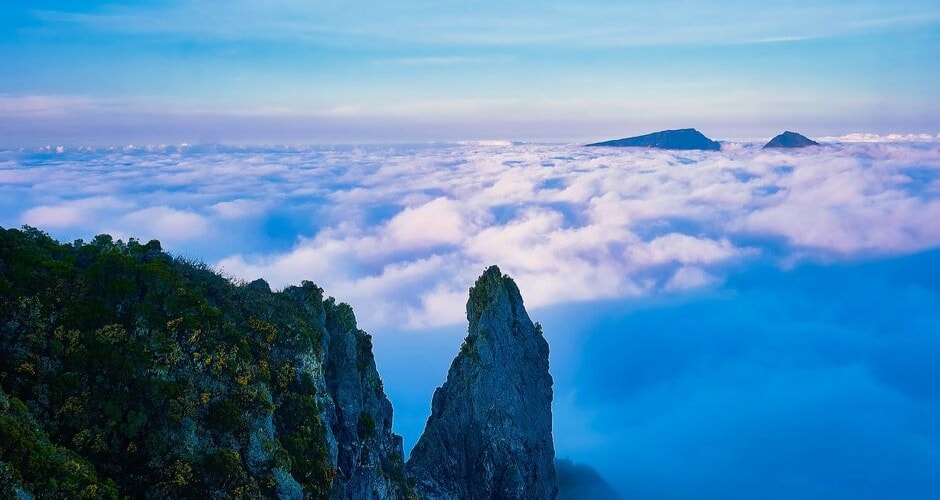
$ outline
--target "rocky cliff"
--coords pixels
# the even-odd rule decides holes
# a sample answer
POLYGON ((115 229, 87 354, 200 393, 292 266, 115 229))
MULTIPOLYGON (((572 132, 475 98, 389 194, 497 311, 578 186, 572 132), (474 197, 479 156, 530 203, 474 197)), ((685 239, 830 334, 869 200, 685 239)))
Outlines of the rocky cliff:
POLYGON ((556 495, 551 409, 552 395, 552 379, 549 373, 548 346, 539 327, 527 315, 517 286, 495 266, 485 271, 471 290, 466 310, 469 323, 468 334, 448 373, 445 383, 435 391, 430 415, 424 432, 411 453, 406 470, 419 498, 433 499, 553 499, 556 495))
POLYGON ((335 441, 337 449, 336 462, 340 476, 335 483, 331 497, 368 500, 401 498, 405 497, 402 441, 400 437, 392 432, 392 405, 385 395, 382 382, 378 374, 372 352, 371 338, 366 332, 357 329, 352 310, 348 305, 342 304, 328 313, 326 325, 330 340, 327 348, 326 379, 332 405, 324 405, 332 433, 330 444, 335 441))
POLYGON ((25 498, 323 498, 356 499, 405 498, 406 491, 400 438, 391 432, 392 409, 375 368, 369 335, 358 329, 351 308, 328 298, 311 282, 273 293, 263 281, 237 285, 201 265, 166 255, 158 242, 114 241, 104 234, 87 243, 59 244, 38 230, 0 230, 0 402, 0 495, 12 492, 25 498))
POLYGON ((551 424, 552 379, 548 373, 548 347, 539 329, 528 319, 517 286, 494 266, 472 287, 467 308, 470 331, 444 386, 433 395, 433 414, 410 462, 411 486, 406 475, 401 438, 392 432, 392 412, 373 358, 371 336, 358 328, 352 308, 327 297, 310 281, 274 293, 264 281, 234 283, 202 265, 167 255, 158 242, 116 241, 104 234, 91 241, 60 244, 36 229, 0 230, 0 498, 220 498, 342 499, 479 498, 552 499, 555 494, 551 424))

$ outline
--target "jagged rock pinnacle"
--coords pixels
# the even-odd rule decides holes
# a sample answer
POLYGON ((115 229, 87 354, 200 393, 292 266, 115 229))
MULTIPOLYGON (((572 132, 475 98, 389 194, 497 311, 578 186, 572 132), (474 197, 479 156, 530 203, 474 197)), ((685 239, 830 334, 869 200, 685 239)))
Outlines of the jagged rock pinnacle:
POLYGON ((479 278, 471 289, 467 306, 468 334, 448 373, 446 383, 434 392, 431 413, 424 432, 412 452, 406 469, 420 499, 553 499, 556 494, 551 412, 552 380, 548 370, 548 344, 526 313, 520 293, 512 279, 502 274, 498 267, 492 266, 479 278))

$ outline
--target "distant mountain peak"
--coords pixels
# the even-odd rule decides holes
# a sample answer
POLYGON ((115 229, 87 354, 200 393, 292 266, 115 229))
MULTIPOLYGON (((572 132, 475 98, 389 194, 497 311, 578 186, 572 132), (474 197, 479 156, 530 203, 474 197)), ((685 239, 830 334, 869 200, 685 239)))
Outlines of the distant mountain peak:
POLYGON ((694 128, 684 128, 686 129, 666 130, 640 136, 626 138, 594 143, 585 145, 592 147, 600 146, 611 147, 641 147, 671 150, 720 150, 720 143, 710 139, 694 128))
POLYGON ((800 148, 810 146, 818 146, 818 143, 798 133, 790 131, 786 131, 771 139, 763 148, 800 148))

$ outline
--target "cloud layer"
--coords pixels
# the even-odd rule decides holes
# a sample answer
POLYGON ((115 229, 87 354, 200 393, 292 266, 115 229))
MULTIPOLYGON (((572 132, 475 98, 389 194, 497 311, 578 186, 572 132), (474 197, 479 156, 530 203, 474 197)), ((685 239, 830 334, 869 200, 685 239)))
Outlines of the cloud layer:
POLYGON ((168 146, 0 152, 0 225, 33 224, 64 240, 108 232, 123 237, 160 238, 171 251, 207 260, 237 278, 265 277, 276 287, 311 279, 354 307, 363 327, 374 333, 377 357, 406 447, 417 438, 427 418, 428 400, 460 343, 466 290, 484 266, 496 263, 517 279, 532 316, 542 322, 552 348, 557 453, 593 464, 628 498, 933 498, 938 488, 940 400, 936 387, 940 324, 940 143, 879 137, 877 142, 840 143, 799 151, 765 151, 752 144, 726 144, 722 152, 679 152, 517 144, 501 141, 416 146, 319 148, 291 147, 244 148, 168 146))
POLYGON ((552 365, 556 375, 556 447, 574 456, 586 457, 629 498, 816 499, 932 498, 940 486, 940 393, 933 382, 940 373, 934 360, 940 349, 940 251, 858 264, 819 265, 803 264, 790 272, 759 264, 729 277, 721 292, 699 295, 690 300, 654 301, 636 309, 616 302, 581 309, 565 306, 539 315, 554 349, 552 365))
POLYGON ((805 259, 835 261, 878 255, 910 253, 940 245, 940 147, 935 143, 842 143, 804 151, 763 151, 749 144, 728 144, 721 153, 590 148, 568 145, 520 145, 496 141, 455 145, 322 148, 238 148, 171 146, 131 147, 111 150, 51 149, 47 152, 5 152, 0 157, 1 222, 5 225, 33 224, 63 238, 86 237, 106 231, 122 237, 159 238, 175 251, 207 259, 229 274, 243 279, 266 278, 275 288, 310 278, 354 305, 369 328, 390 324, 419 328, 461 322, 465 291, 481 268, 496 263, 517 279, 530 306, 613 298, 665 294, 720 283, 729 268, 766 256, 787 267, 805 259))

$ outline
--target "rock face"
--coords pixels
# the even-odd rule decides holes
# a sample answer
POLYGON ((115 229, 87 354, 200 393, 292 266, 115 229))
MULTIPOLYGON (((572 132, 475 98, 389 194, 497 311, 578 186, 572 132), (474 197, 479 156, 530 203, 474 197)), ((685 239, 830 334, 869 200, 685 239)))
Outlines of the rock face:
POLYGON ((775 137, 764 146, 764 148, 801 148, 811 146, 818 146, 818 143, 800 134, 786 130, 785 132, 775 137))
POLYGON ((548 346, 539 327, 533 324, 526 312, 518 289, 514 282, 493 265, 476 281, 467 304, 468 334, 448 373, 446 382, 434 392, 431 413, 424 432, 412 452, 406 471, 419 499, 554 499, 557 493, 551 420, 552 379, 549 373, 548 346))
MULTIPOLYGON (((316 398, 317 417, 323 423, 324 441, 332 471, 332 482, 320 495, 335 499, 377 500, 406 498, 402 438, 392 432, 393 408, 386 395, 374 361, 371 336, 358 328, 354 312, 348 304, 336 302, 332 297, 324 299, 323 290, 306 280, 300 287, 287 287, 283 293, 302 306, 304 315, 323 330, 319 345, 313 350, 284 349, 277 352, 297 368, 299 378, 311 381, 316 398)), ((279 498, 295 496, 279 493, 279 498)))
POLYGON ((720 150, 720 143, 710 139, 694 128, 661 131, 641 136, 620 139, 589 144, 585 146, 630 147, 641 147, 674 150, 720 150))
POLYGON ((493 266, 472 287, 467 308, 470 331, 443 387, 435 391, 427 429, 413 452, 408 482, 400 437, 392 432, 392 410, 373 358, 371 336, 359 329, 351 307, 324 296, 323 290, 309 281, 273 293, 266 282, 234 283, 209 269, 166 254, 158 242, 119 241, 102 234, 89 243, 60 244, 35 228, 0 230, 0 498, 239 498, 397 500, 424 498, 469 499, 553 499, 556 494, 551 412, 552 380, 548 370, 548 344, 526 314, 517 286, 493 266))
POLYGON ((393 407, 386 396, 373 358, 371 336, 358 328, 351 307, 342 303, 327 314, 326 323, 330 338, 326 365, 326 382, 333 404, 334 413, 326 415, 337 445, 336 465, 340 475, 334 483, 331 498, 380 500, 405 497, 402 439, 392 432, 393 407))
POLYGON ((0 231, 0 498, 90 498, 172 498, 407 499, 401 438, 392 432, 392 405, 386 397, 373 358, 371 336, 358 329, 351 307, 323 296, 323 290, 309 281, 274 293, 262 279, 245 285, 234 283, 204 267, 165 254, 158 242, 116 241, 103 234, 90 243, 59 244, 37 229, 0 231))

